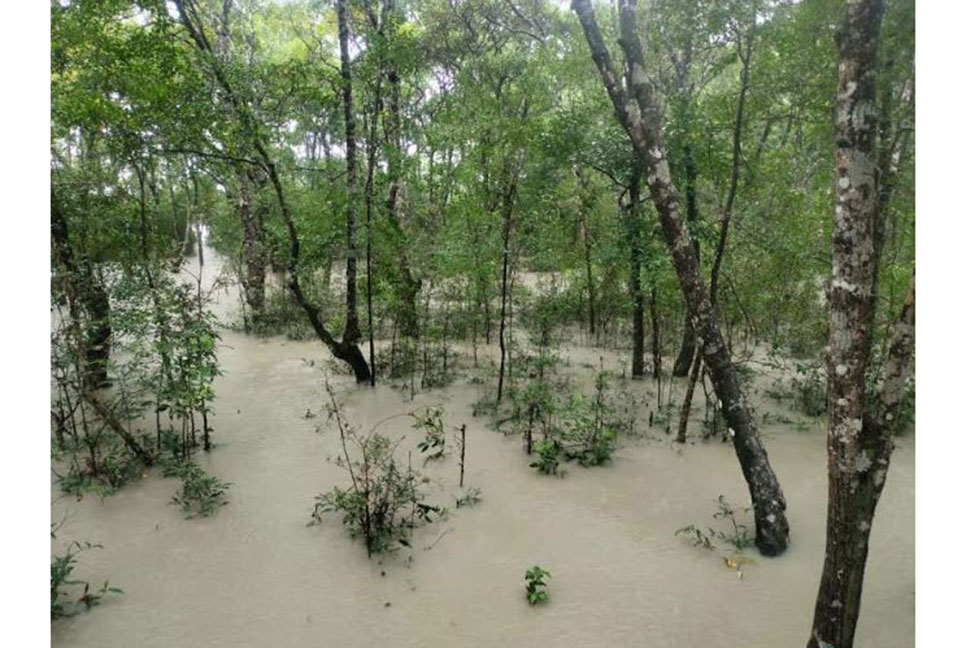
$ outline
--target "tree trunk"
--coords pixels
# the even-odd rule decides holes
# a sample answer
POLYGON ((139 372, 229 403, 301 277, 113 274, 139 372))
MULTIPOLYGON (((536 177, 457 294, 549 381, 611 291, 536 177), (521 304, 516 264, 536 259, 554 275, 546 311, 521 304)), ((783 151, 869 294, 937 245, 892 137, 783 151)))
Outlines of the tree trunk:
MULTIPOLYGON (((695 255, 700 268, 700 242, 694 237, 696 230, 698 218, 698 211, 696 193, 697 171, 691 143, 684 145, 684 154, 686 181, 685 188, 686 204, 688 225, 695 251, 695 255)), ((686 313, 682 345, 673 367, 673 376, 680 377, 687 375, 696 353, 696 339, 690 316, 686 313)))
POLYGON ((785 514, 785 499, 751 415, 728 351, 718 327, 716 315, 701 275, 694 248, 681 214, 677 191, 672 181, 663 140, 660 117, 651 84, 645 74, 643 52, 636 30, 636 1, 620 0, 621 43, 629 71, 628 92, 620 85, 599 29, 589 0, 573 0, 572 5, 580 20, 593 57, 621 124, 629 135, 635 151, 644 164, 650 190, 682 289, 686 299, 695 331, 704 343, 703 356, 718 398, 722 401, 725 417, 733 434, 732 438, 745 480, 748 484, 755 515, 757 545, 762 554, 771 556, 781 554, 787 548, 789 527, 785 514))
POLYGON ((236 207, 236 213, 242 228, 242 271, 240 279, 246 301, 251 310, 256 321, 260 318, 264 310, 266 268, 263 217, 252 194, 254 179, 253 174, 243 168, 236 168, 236 175, 238 190, 238 203, 236 207))
POLYGON ((655 283, 652 280, 651 284, 649 305, 651 320, 651 333, 652 371, 654 380, 660 380, 661 376, 662 362, 662 358, 660 344, 660 333, 659 320, 657 308, 657 292, 655 283))
POLYGON ((869 539, 876 506, 885 483, 893 446, 892 437, 906 381, 911 371, 915 321, 915 288, 910 286, 887 353, 885 377, 877 395, 877 407, 868 407, 867 387, 876 305, 876 280, 882 248, 881 228, 883 172, 876 163, 876 58, 883 7, 883 0, 861 0, 849 3, 837 36, 840 60, 836 118, 836 201, 832 242, 832 277, 829 290, 828 403, 828 473, 829 479, 825 558, 808 647, 851 648, 859 613, 869 539))
POLYGON ((635 165, 629 186, 630 202, 627 216, 630 220, 629 230, 631 242, 630 277, 630 289, 633 302, 632 329, 632 378, 642 378, 644 374, 644 298, 641 282, 643 251, 640 194, 640 185, 642 173, 639 165, 635 165))
POLYGON ((500 325, 499 331, 500 361, 497 396, 498 404, 502 399, 507 352, 506 329, 508 289, 509 247, 509 242, 512 225, 512 213, 515 190, 515 182, 511 182, 510 186, 504 197, 503 210, 502 251, 502 271, 500 325))
POLYGON ((592 248, 587 219, 593 206, 591 190, 578 165, 574 165, 573 170, 581 191, 578 227, 584 250, 584 259, 588 298, 588 310, 589 332, 592 337, 596 335, 596 327, 595 289, 592 270, 592 248))
POLYGON ((357 260, 358 252, 356 246, 356 206, 358 195, 356 148, 355 132, 356 128, 352 90, 352 77, 348 47, 349 35, 347 12, 347 0, 337 0, 337 17, 341 64, 342 94, 346 145, 345 149, 347 194, 346 220, 346 315, 343 336, 343 344, 355 344, 361 336, 357 308, 357 260))

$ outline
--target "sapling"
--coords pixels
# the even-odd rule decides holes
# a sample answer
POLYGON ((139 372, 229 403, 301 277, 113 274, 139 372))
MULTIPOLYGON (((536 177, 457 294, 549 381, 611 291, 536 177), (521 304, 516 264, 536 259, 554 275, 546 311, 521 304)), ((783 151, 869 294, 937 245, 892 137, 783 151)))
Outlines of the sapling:
POLYGON ((424 464, 430 461, 438 460, 444 458, 446 439, 442 408, 427 408, 424 414, 410 414, 414 420, 413 428, 425 430, 425 438, 416 445, 419 451, 425 455, 424 464))
POLYGON ((535 565, 525 572, 525 583, 526 595, 529 605, 535 605, 546 601, 550 598, 546 589, 547 585, 545 579, 550 578, 551 574, 538 565, 535 565))
POLYGON ((466 425, 465 423, 460 426, 460 435, 457 442, 459 446, 460 452, 459 467, 460 465, 459 487, 462 488, 464 484, 465 463, 466 441, 466 425))
POLYGON ((227 504, 226 495, 231 483, 222 481, 216 477, 208 474, 199 466, 191 462, 174 462, 165 467, 164 476, 172 476, 179 477, 182 481, 181 489, 172 497, 171 503, 180 506, 188 519, 198 516, 209 517, 219 508, 227 504))
MULTIPOLYGON (((352 537, 361 536, 365 542, 368 557, 393 550, 397 545, 410 546, 411 531, 419 524, 430 523, 446 512, 444 508, 425 503, 424 480, 420 474, 412 469, 411 462, 404 468, 398 466, 395 457, 397 444, 372 429, 366 434, 361 434, 347 419, 327 380, 325 386, 330 402, 328 408, 330 421, 334 421, 339 431, 342 454, 335 462, 349 473, 351 485, 346 488, 336 487, 317 496, 309 524, 321 524, 326 513, 337 512, 342 514, 342 522, 352 537)), ((436 416, 427 417, 442 429, 441 415, 436 410, 436 416)))

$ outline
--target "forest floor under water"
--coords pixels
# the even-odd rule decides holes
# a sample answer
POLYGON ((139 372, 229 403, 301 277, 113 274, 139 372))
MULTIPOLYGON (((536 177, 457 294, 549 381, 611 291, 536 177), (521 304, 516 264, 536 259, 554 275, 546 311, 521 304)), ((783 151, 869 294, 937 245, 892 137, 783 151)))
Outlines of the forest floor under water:
MULTIPOLYGON (((825 550, 826 452, 823 420, 808 418, 763 395, 770 374, 759 375, 751 397, 770 458, 786 496, 792 543, 781 558, 765 558, 749 547, 739 571, 726 563, 735 549, 720 541, 714 551, 692 545, 675 531, 688 525, 725 529, 726 521, 713 518, 721 494, 739 510, 738 519, 753 528, 746 487, 731 443, 699 439, 704 401, 698 388, 689 443, 680 446, 659 427, 649 428, 644 405, 636 436, 622 437, 611 462, 591 469, 569 464, 563 477, 541 475, 531 468, 520 438, 497 432, 488 416, 473 416, 474 405, 492 388, 470 381, 471 371, 446 388, 410 393, 387 386, 357 386, 349 375, 328 373, 350 423, 364 431, 385 418, 441 405, 448 430, 466 424, 466 486, 480 489, 482 500, 472 507, 453 507, 459 472, 456 452, 419 468, 430 480, 428 501, 449 507, 446 517, 415 530, 410 547, 369 560, 361 540, 349 538, 337 514, 329 514, 322 525, 307 527, 316 495, 350 480, 332 460, 341 452, 338 432, 326 422, 323 372, 331 356, 318 341, 260 338, 225 329, 219 355, 222 372, 215 385, 212 453, 198 452, 197 463, 231 485, 228 504, 210 518, 186 519, 170 501, 178 485, 155 468, 108 498, 61 496, 54 486, 51 520, 64 521, 50 547, 57 554, 73 540, 103 544, 103 549, 81 553, 75 576, 98 584, 107 578, 125 594, 106 597, 95 610, 52 623, 52 645, 66 647, 447 646, 801 646, 807 640, 825 550), (548 602, 530 607, 524 595, 523 573, 535 563, 550 571, 548 602)), ((873 528, 856 644, 869 648, 907 647, 914 644, 915 593, 914 496, 915 436, 911 431, 899 438, 873 528)), ((565 344, 559 349, 567 369, 589 385, 599 366, 620 376, 627 355, 604 349, 565 344)), ((381 423, 379 431, 393 439, 418 440, 410 418, 400 417, 381 423)), ((646 404, 656 399, 656 383, 650 380, 614 382, 646 404)), ((684 379, 676 379, 675 394, 680 402, 684 379)), ((218 260, 206 249, 206 264, 218 260)), ((219 304, 225 316, 232 300, 219 304)))

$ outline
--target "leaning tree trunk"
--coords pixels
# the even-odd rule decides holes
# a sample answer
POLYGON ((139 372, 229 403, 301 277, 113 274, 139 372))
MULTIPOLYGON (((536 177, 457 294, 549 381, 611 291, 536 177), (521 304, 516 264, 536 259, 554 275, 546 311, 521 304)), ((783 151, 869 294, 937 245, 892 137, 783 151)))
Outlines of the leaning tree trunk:
POLYGON ((645 73, 643 51, 636 30, 636 1, 620 0, 620 44, 624 51, 629 71, 627 91, 620 83, 598 26, 589 0, 573 0, 572 5, 580 20, 593 57, 621 124, 630 137, 635 152, 645 166, 647 181, 688 307, 694 329, 703 343, 703 356, 718 398, 722 401, 724 415, 733 433, 732 439, 744 477, 749 487, 756 523, 756 544, 763 555, 775 556, 787 549, 789 528, 785 513, 785 499, 751 415, 727 347, 718 327, 716 315, 700 272, 694 248, 681 213, 677 191, 672 181, 661 130, 660 116, 652 86, 645 73))
POLYGON ((808 647, 851 648, 858 619, 871 526, 889 466, 898 411, 911 366, 914 343, 915 309, 915 285, 910 286, 887 352, 885 376, 873 408, 868 406, 868 374, 876 307, 876 280, 882 248, 882 172, 877 161, 876 56, 883 9, 883 0, 860 0, 848 4, 838 37, 840 63, 836 118, 836 201, 832 242, 832 277, 829 289, 828 404, 828 497, 825 558, 808 647))

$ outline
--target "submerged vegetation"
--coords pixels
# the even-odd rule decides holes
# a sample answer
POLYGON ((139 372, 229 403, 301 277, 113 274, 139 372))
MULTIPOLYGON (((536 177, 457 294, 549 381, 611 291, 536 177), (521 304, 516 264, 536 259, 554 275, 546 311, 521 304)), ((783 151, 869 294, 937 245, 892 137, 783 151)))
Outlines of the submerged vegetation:
POLYGON ((101 545, 74 541, 67 546, 64 553, 53 556, 51 564, 50 587, 51 594, 50 607, 51 620, 73 616, 82 611, 86 611, 100 604, 102 598, 108 594, 124 594, 123 589, 112 587, 106 579, 101 586, 93 588, 89 582, 71 577, 76 566, 78 555, 87 550, 101 548, 101 545))
MULTIPOLYGON (((764 557, 784 554, 791 533, 784 492, 765 447, 772 435, 827 426, 829 462, 828 551, 809 645, 852 645, 869 537, 896 436, 914 427, 915 237, 915 12, 912 0, 732 0, 574 1, 432 0, 171 0, 51 1, 50 257, 51 467, 63 493, 109 495, 158 469, 181 482, 171 501, 189 517, 209 517, 226 503, 230 484, 201 468, 231 426, 214 427, 223 340, 255 336, 265 346, 310 339, 323 352, 327 421, 345 481, 316 495, 310 526, 336 517, 371 557, 412 546, 419 529, 449 515, 441 496, 461 510, 482 501, 477 476, 489 470, 472 434, 483 424, 512 439, 518 469, 541 488, 570 488, 578 479, 552 480, 573 465, 615 471, 633 446, 670 447, 670 461, 687 462, 702 440, 730 443, 747 487, 747 509, 719 497, 716 526, 688 525, 675 533, 706 549, 729 545, 724 564, 740 573, 753 545, 764 557), (385 385, 411 412, 377 412, 368 430, 349 421, 334 384, 353 392, 364 415, 385 385), (452 391, 476 390, 469 462, 467 424, 447 427, 452 391)), ((90 608, 116 589, 70 580, 79 543, 52 562, 51 617, 72 614, 65 588, 84 586, 78 602, 90 608)), ((272 419, 272 443, 285 444, 284 426, 322 423, 316 403, 299 402, 294 423, 272 419)), ((524 575, 530 605, 547 601, 546 571, 536 565, 524 575)), ((505 505, 487 488, 487 509, 505 505)))
MULTIPOLYGON (((426 503, 425 485, 428 480, 412 467, 411 456, 403 468, 395 455, 399 444, 373 430, 362 434, 347 419, 330 385, 326 382, 329 418, 338 430, 342 454, 334 462, 347 471, 351 482, 348 488, 334 487, 316 497, 311 524, 321 524, 326 513, 342 514, 342 522, 352 536, 362 538, 369 556, 390 551, 401 545, 410 546, 411 533, 419 525, 431 523, 446 513, 444 507, 426 503)), ((445 440, 441 410, 429 410, 424 417, 415 416, 418 427, 426 427, 429 440, 420 443, 427 449, 439 447, 438 453, 426 458, 442 457, 442 444, 445 440)))

